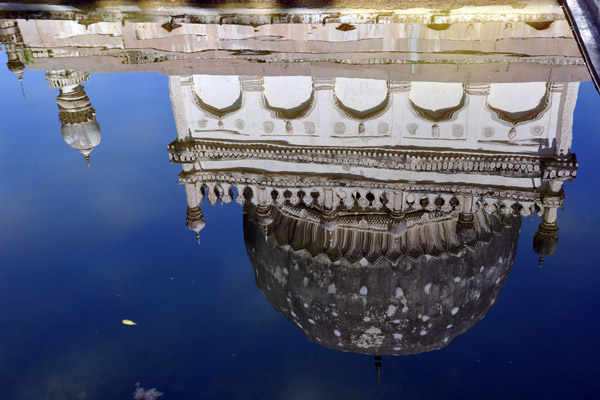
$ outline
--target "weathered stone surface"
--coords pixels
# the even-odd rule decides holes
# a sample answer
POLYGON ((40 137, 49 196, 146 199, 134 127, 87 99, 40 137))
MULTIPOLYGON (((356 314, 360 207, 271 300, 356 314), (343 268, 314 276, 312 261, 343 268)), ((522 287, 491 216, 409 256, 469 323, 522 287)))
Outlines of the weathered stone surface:
POLYGON ((492 216, 502 228, 499 234, 493 234, 488 243, 480 242, 472 249, 466 249, 457 255, 445 253, 438 257, 424 256, 415 261, 405 257, 395 266, 383 258, 373 266, 362 263, 350 263, 344 259, 332 263, 324 253, 313 257, 308 250, 295 251, 289 246, 280 247, 272 234, 265 240, 264 230, 244 214, 244 233, 248 255, 255 270, 257 284, 273 307, 297 326, 310 341, 335 349, 373 355, 408 355, 440 349, 475 325, 493 306, 514 262, 521 222, 519 218, 511 218, 508 224, 502 225, 498 216, 492 216))

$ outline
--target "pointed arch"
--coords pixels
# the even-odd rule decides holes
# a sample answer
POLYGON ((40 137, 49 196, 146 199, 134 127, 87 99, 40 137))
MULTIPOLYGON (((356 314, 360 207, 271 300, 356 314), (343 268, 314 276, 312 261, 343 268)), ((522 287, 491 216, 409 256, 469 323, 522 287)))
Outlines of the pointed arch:
POLYGON ((198 75, 192 76, 192 94, 194 103, 203 111, 216 118, 220 119, 241 109, 242 106, 243 94, 240 81, 238 76, 198 75))
POLYGON ((387 111, 391 102, 390 92, 388 86, 387 81, 383 80, 366 79, 344 78, 336 78, 334 89, 334 104, 342 114, 351 119, 362 121, 375 118, 387 111))

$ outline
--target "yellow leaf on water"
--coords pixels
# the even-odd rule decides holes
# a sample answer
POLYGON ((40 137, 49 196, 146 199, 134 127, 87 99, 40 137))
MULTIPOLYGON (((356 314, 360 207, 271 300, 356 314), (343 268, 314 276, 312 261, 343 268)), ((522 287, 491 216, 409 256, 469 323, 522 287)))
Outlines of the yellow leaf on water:
POLYGON ((123 319, 122 322, 122 324, 130 326, 138 325, 136 323, 132 321, 127 319, 123 319))

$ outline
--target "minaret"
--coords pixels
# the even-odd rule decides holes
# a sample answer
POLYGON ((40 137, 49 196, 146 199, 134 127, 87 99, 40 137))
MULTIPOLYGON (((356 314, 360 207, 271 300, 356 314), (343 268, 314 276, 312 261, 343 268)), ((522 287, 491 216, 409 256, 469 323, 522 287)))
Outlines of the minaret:
POLYGON ((472 211, 473 205, 473 198, 469 196, 465 196, 463 200, 461 205, 461 209, 459 213, 457 222, 456 227, 456 233, 461 243, 465 245, 474 245, 477 239, 477 235, 474 226, 474 216, 472 211))
POLYGON ((267 205, 258 205, 256 211, 256 222, 258 226, 262 227, 265 237, 265 241, 267 240, 270 233, 272 233, 272 222, 273 224, 272 211, 271 206, 267 205))
POLYGON ((542 220, 534 237, 533 246, 534 251, 540 256, 539 261, 539 267, 543 267, 544 258, 553 255, 556 251, 558 247, 558 227, 556 222, 557 216, 557 207, 550 206, 546 206, 544 210, 542 220))
POLYGON ((187 228, 195 232, 198 245, 200 245, 200 231, 206 226, 205 220, 200 205, 203 201, 204 197, 203 187, 201 181, 195 184, 186 182, 185 187, 187 202, 188 203, 187 208, 186 224, 187 228))
POLYGON ((92 107, 91 103, 81 84, 89 79, 89 74, 86 72, 71 70, 60 70, 46 72, 46 80, 49 84, 49 88, 59 88, 60 92, 57 98, 57 102, 59 110, 59 119, 62 124, 61 129, 63 139, 69 146, 77 150, 85 156, 86 163, 90 166, 90 154, 92 150, 100 144, 101 136, 100 128, 95 116, 95 111, 92 107))
POLYGON ((265 241, 267 241, 268 237, 272 231, 272 225, 273 221, 271 205, 272 201, 270 191, 263 187, 261 187, 253 194, 257 197, 251 201, 257 205, 256 210, 256 222, 258 226, 262 227, 265 237, 265 241))
POLYGON ((19 51, 23 51, 25 47, 22 35, 20 29, 16 20, 12 19, 0 20, 0 43, 4 44, 8 58, 7 67, 12 72, 18 77, 19 81, 23 81, 23 76, 25 69, 25 65, 19 55, 19 51))
POLYGON ((200 231, 204 228, 206 224, 200 206, 192 207, 192 208, 188 206, 187 210, 186 225, 189 229, 195 232, 198 244, 200 244, 200 231))

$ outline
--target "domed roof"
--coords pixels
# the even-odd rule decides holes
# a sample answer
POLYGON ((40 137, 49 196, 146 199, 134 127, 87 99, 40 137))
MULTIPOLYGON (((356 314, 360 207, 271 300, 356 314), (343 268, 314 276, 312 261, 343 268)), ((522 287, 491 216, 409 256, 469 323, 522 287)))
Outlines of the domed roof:
POLYGON ((100 144, 101 138, 101 134, 99 125, 95 119, 84 122, 72 124, 63 123, 61 129, 62 136, 65 142, 71 147, 88 156, 91 151, 100 144))
MULTIPOLYGON (((284 218, 275 215, 274 233, 265 240, 264 231, 253 219, 252 211, 244 215, 244 234, 248 254, 255 271, 256 283, 273 307, 296 325, 310 341, 335 349, 373 355, 400 355, 415 354, 441 348, 475 325, 493 306, 514 262, 520 228, 520 218, 502 217, 496 214, 487 215, 481 210, 475 218, 484 219, 489 227, 500 224, 502 228, 493 230, 484 241, 479 233, 478 240, 473 246, 461 248, 458 254, 446 250, 437 256, 426 254, 416 259, 406 256, 394 264, 386 257, 382 257, 374 264, 369 263, 365 257, 354 263, 343 257, 333 262, 324 251, 311 254, 307 243, 299 250, 294 250, 292 245, 281 245, 276 238, 278 227, 285 223, 284 218)), ((372 238, 363 231, 361 240, 364 248, 372 238)), ((292 232, 297 221, 288 222, 287 227, 292 232)), ((425 236, 421 236, 422 241, 432 240, 425 236)))
POLYGON ((16 75, 20 79, 18 80, 22 80, 25 69, 26 69, 25 64, 18 59, 14 60, 10 60, 7 62, 7 66, 10 71, 16 75))

